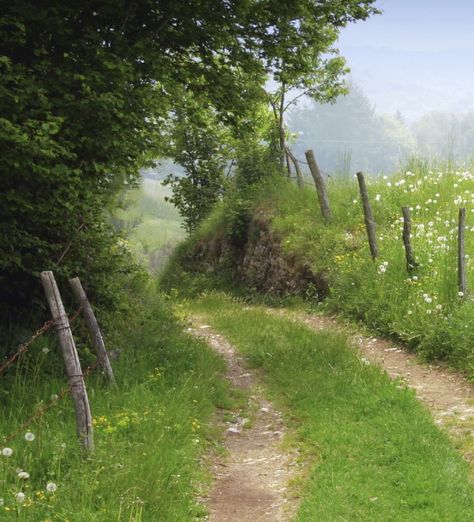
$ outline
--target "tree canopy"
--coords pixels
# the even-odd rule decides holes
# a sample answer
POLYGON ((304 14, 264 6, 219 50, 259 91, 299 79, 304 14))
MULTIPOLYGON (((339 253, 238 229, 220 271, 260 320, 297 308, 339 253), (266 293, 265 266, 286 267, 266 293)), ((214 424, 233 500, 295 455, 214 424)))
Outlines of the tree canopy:
POLYGON ((267 75, 274 74, 277 79, 303 78, 308 70, 307 49, 323 50, 336 30, 351 21, 364 19, 375 11, 374 0, 286 0, 179 0, 106 0, 67 2, 58 0, 2 2, 0 21, 0 162, 1 176, 0 211, 0 314, 4 319, 15 315, 19 309, 40 309, 41 303, 37 272, 52 268, 64 276, 87 273, 87 279, 98 300, 112 300, 111 281, 115 272, 127 269, 120 261, 122 254, 107 223, 105 212, 117 191, 138 180, 138 170, 160 155, 167 122, 178 113, 177 92, 184 92, 188 98, 195 96, 212 109, 216 121, 232 127, 251 117, 255 102, 260 104, 267 75))

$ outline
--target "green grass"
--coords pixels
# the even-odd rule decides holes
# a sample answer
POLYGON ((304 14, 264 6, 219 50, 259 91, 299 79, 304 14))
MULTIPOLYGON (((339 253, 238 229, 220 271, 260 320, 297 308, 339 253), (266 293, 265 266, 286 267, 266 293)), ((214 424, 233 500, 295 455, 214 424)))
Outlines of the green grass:
POLYGON ((471 520, 474 516, 474 492, 469 482, 467 465, 453 448, 447 438, 433 423, 429 414, 416 400, 412 391, 391 380, 376 367, 364 364, 349 347, 344 335, 327 332, 317 333, 287 319, 275 317, 256 307, 248 308, 241 303, 218 294, 211 294, 191 303, 193 313, 200 313, 247 357, 252 366, 262 368, 269 395, 286 414, 287 421, 297 429, 297 444, 302 446, 308 458, 313 461, 309 476, 302 486, 302 502, 296 520, 309 522, 320 521, 451 521, 471 520))
MULTIPOLYGON (((231 193, 205 222, 183 251, 189 255, 196 241, 212 241, 217 235, 225 235, 230 238, 240 235, 252 212, 269 222, 275 236, 280 238, 284 252, 312 269, 313 273, 324 272, 330 285, 330 295, 325 299, 323 308, 338 312, 363 323, 376 333, 396 338, 428 360, 442 361, 472 376, 474 372, 474 205, 473 174, 464 167, 457 170, 451 165, 435 165, 425 161, 412 159, 403 171, 390 177, 367 177, 367 183, 377 228, 377 237, 380 254, 375 263, 370 256, 356 179, 331 179, 327 185, 334 218, 329 224, 323 222, 314 188, 307 186, 302 190, 284 178, 273 178, 245 194, 231 193), (467 208, 466 250, 468 287, 473 291, 464 296, 458 296, 457 273, 457 218, 460 207, 467 208), (402 237, 402 205, 412 208, 412 242, 418 267, 411 273, 407 272, 402 237)), ((235 283, 236 266, 229 267, 217 262, 211 273, 207 266, 204 274, 196 274, 197 269, 190 270, 193 285, 179 265, 180 252, 166 272, 169 287, 179 287, 183 280, 185 289, 225 288, 225 281, 235 283)), ((307 297, 314 293, 309 287, 307 297)))
MULTIPOLYGON (((203 514, 203 508, 195 501, 207 478, 200 461, 203 453, 213 447, 214 433, 211 422, 216 406, 226 406, 229 402, 227 387, 221 378, 224 362, 202 343, 182 333, 183 325, 175 319, 169 307, 160 297, 132 298, 124 314, 107 324, 106 337, 109 348, 120 348, 121 356, 113 364, 119 385, 118 391, 107 389, 100 374, 92 375, 86 380, 94 419, 96 451, 92 457, 84 459, 80 453, 75 433, 74 414, 70 399, 66 398, 25 429, 14 439, 2 445, 14 449, 11 457, 0 456, 0 519, 7 521, 132 522, 181 521, 194 520, 203 514), (18 479, 16 470, 21 468, 31 475, 27 480, 18 479), (57 483, 57 490, 53 495, 45 490, 48 482, 57 483), (27 442, 24 438, 26 430, 35 433, 35 441, 27 442), (15 497, 20 490, 27 496, 24 503, 18 503, 15 497)), ((54 338, 43 338, 34 344, 29 355, 2 377, 2 408, 0 414, 0 435, 4 436, 15 430, 42 402, 46 402, 65 385, 61 358, 54 338)), ((81 327, 75 331, 84 365, 91 361, 90 349, 82 339, 81 327)))

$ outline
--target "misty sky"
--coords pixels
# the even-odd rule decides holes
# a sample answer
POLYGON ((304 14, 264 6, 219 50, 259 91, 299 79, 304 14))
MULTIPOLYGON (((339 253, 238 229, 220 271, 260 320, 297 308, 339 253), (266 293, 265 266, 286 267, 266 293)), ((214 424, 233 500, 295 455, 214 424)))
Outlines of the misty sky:
POLYGON ((474 108, 474 32, 472 28, 474 20, 474 0, 379 0, 377 5, 385 12, 364 22, 352 25, 343 30, 339 43, 341 54, 346 57, 352 72, 351 77, 361 85, 379 112, 394 113, 398 108, 408 120, 414 120, 426 112, 435 110, 459 112, 474 108))

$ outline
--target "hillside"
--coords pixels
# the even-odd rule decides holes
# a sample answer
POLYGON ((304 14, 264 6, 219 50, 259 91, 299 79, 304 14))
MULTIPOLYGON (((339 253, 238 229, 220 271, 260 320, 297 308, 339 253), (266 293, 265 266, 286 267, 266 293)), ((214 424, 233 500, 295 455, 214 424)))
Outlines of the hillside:
POLYGON ((474 211, 474 193, 471 188, 473 175, 469 172, 417 162, 410 164, 403 173, 389 178, 368 180, 369 191, 372 202, 380 254, 374 263, 370 255, 356 180, 345 181, 331 180, 328 189, 334 217, 330 224, 325 224, 320 216, 315 190, 309 187, 300 189, 284 179, 275 179, 246 193, 233 195, 218 208, 184 250, 181 265, 184 271, 211 273, 216 284, 228 275, 237 284, 252 290, 263 290, 277 296, 294 293, 304 295, 324 309, 336 311, 362 322, 373 331, 399 339, 425 358, 444 361, 466 372, 472 372, 473 329, 469 327, 474 319, 474 305, 469 295, 460 296, 457 282, 457 224, 459 207, 467 209, 466 242, 467 280, 474 281, 473 267, 470 255, 474 252, 474 224, 471 217, 474 211), (403 222, 401 206, 409 206, 412 216, 412 240, 417 266, 413 271, 407 272, 402 236, 403 222), (273 289, 259 284, 251 268, 257 266, 263 275, 275 272, 275 265, 292 266, 280 275, 290 292, 276 285, 273 289), (265 252, 269 235, 273 244, 272 250, 265 252), (266 265, 258 256, 266 257, 266 265))

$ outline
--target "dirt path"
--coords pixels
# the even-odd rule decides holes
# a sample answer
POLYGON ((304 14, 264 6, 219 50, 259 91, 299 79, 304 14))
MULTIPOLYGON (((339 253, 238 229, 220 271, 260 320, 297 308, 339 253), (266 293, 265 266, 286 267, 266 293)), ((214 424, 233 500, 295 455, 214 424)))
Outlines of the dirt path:
POLYGON ((296 500, 288 497, 288 482, 297 474, 297 466, 293 457, 282 450, 281 440, 285 433, 285 428, 280 414, 263 396, 257 372, 246 368, 244 360, 223 337, 204 324, 198 318, 194 318, 191 333, 203 339, 213 348, 224 357, 227 363, 226 377, 234 387, 246 391, 249 397, 249 403, 246 409, 249 418, 244 417, 240 411, 231 415, 223 413, 220 421, 226 430, 224 443, 228 456, 220 458, 213 463, 215 480, 209 495, 205 502, 210 512, 208 519, 213 522, 258 522, 263 521, 280 522, 289 521, 296 508, 296 500))
MULTIPOLYGON (((375 363, 382 367, 388 375, 415 390, 417 398, 430 410, 434 418, 435 423, 446 428, 463 454, 464 458, 470 463, 473 476, 474 474, 474 386, 461 376, 443 368, 422 364, 417 360, 416 356, 405 351, 401 346, 387 340, 350 333, 350 338, 353 344, 360 352, 362 359, 369 363, 375 363)), ((329 317, 282 311, 274 312, 297 320, 316 330, 326 329, 337 330, 343 330, 344 326, 338 321, 329 317)))

